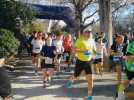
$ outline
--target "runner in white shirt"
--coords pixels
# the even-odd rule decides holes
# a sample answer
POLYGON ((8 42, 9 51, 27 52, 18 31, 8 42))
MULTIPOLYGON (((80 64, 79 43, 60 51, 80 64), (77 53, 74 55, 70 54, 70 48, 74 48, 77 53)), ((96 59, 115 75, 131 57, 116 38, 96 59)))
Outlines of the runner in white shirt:
POLYGON ((56 38, 53 42, 53 45, 56 46, 56 53, 57 55, 55 59, 57 64, 57 70, 60 71, 60 64, 62 55, 64 51, 63 42, 63 36, 61 34, 57 34, 56 38))
POLYGON ((101 37, 97 39, 96 44, 97 49, 96 50, 97 53, 94 61, 95 69, 97 74, 101 74, 102 76, 104 68, 103 67, 103 55, 105 54, 107 57, 107 52, 106 48, 105 43, 102 42, 103 39, 101 37))
POLYGON ((35 67, 35 74, 37 74, 37 72, 40 67, 40 61, 39 57, 42 49, 42 47, 45 43, 42 39, 42 33, 40 32, 38 32, 37 35, 38 36, 31 41, 32 47, 33 48, 32 51, 32 61, 35 67))

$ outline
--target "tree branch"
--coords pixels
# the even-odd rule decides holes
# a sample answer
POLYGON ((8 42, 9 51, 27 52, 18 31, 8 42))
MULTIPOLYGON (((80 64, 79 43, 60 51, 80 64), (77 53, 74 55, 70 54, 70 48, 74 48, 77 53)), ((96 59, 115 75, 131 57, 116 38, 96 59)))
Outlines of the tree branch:
POLYGON ((93 25, 94 21, 94 19, 92 22, 87 24, 83 26, 83 29, 87 28, 88 26, 93 25))
POLYGON ((90 4, 94 1, 93 0, 89 0, 84 6, 82 9, 82 11, 90 4))
POLYGON ((114 13, 121 8, 127 5, 128 0, 126 0, 126 2, 115 9, 112 13, 113 14, 114 13))
MULTIPOLYGON (((123 7, 127 5, 128 0, 126 0, 126 2, 118 7, 113 11, 112 10, 112 14, 113 14, 118 10, 123 7)), ((96 22, 100 21, 99 17, 94 23, 98 23, 96 22)), ((87 23, 87 25, 88 25, 88 24, 87 23)), ((89 25, 90 25, 90 24, 89 23, 89 25)), ((92 24, 91 23, 91 25, 92 25, 92 24)))
POLYGON ((77 4, 75 0, 70 1, 73 3, 76 8, 77 4))
POLYGON ((90 18, 96 14, 99 10, 96 10, 95 12, 88 16, 84 18, 83 23, 85 23, 85 21, 89 18, 90 18))

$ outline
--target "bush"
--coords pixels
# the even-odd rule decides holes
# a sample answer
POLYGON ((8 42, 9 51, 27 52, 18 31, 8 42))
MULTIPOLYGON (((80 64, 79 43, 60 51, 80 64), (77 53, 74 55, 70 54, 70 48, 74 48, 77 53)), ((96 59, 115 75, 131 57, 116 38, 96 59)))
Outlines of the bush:
POLYGON ((7 56, 7 54, 16 53, 20 44, 20 42, 14 37, 14 33, 8 30, 1 28, 0 29, 0 51, 1 49, 4 53, 5 50, 7 56))

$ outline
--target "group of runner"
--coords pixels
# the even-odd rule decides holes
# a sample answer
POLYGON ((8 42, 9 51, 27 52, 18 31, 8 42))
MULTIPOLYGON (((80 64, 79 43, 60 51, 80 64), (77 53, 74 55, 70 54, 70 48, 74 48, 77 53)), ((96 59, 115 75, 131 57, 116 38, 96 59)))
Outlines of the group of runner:
POLYGON ((58 74, 61 70, 61 66, 60 65, 63 57, 64 59, 65 57, 65 62, 66 66, 64 67, 65 71, 66 71, 70 70, 71 58, 72 55, 75 56, 76 61, 75 64, 74 74, 70 77, 68 81, 65 85, 68 88, 72 88, 73 83, 78 79, 82 71, 86 72, 85 73, 85 75, 88 85, 88 92, 87 90, 88 95, 85 98, 85 100, 93 100, 93 75, 92 66, 94 67, 96 74, 98 74, 102 76, 104 71, 104 64, 103 66, 104 58, 104 54, 106 55, 105 56, 109 57, 109 65, 110 71, 116 70, 117 72, 117 93, 116 100, 125 100, 126 97, 132 97, 134 93, 132 93, 126 92, 127 88, 128 87, 131 80, 133 79, 134 75, 134 39, 129 37, 129 38, 125 35, 115 34, 114 39, 112 46, 111 45, 110 50, 106 49, 107 47, 107 40, 105 39, 105 35, 103 32, 94 34, 93 35, 91 31, 85 30, 75 41, 71 35, 72 34, 64 35, 60 33, 60 32, 56 34, 55 35, 50 33, 46 34, 45 34, 41 32, 34 32, 34 36, 32 36, 28 39, 30 39, 27 44, 28 50, 32 50, 32 60, 34 67, 34 72, 37 76, 38 75, 38 71, 42 71, 43 79, 43 86, 45 89, 48 83, 50 84, 52 79, 53 75, 55 75, 55 70, 58 74), (122 74, 123 70, 126 73, 127 79, 123 81, 122 74))
MULTIPOLYGON (((75 55, 76 61, 74 72, 74 75, 69 78, 71 79, 67 82, 66 87, 71 88, 75 80, 77 80, 82 71, 84 71, 86 75, 86 79, 88 83, 88 96, 85 98, 88 100, 93 100, 92 94, 93 86, 93 78, 92 67, 93 65, 96 73, 97 74, 103 75, 104 69, 103 64, 104 60, 104 54, 106 55, 105 56, 109 56, 110 70, 116 70, 117 72, 117 82, 118 80, 117 86, 117 90, 120 90, 120 87, 123 86, 122 83, 122 73, 125 68, 126 76, 127 76, 129 81, 133 78, 134 71, 129 69, 133 69, 133 58, 133 53, 134 55, 133 49, 134 51, 133 44, 133 39, 127 39, 129 38, 125 35, 116 34, 114 38, 114 41, 109 51, 109 54, 106 48, 106 44, 107 40, 105 39, 105 35, 103 32, 99 33, 97 33, 95 39, 91 31, 84 31, 81 35, 81 36, 77 38, 77 39, 73 44, 73 40, 70 34, 66 36, 63 36, 63 35, 59 33, 55 36, 51 35, 53 34, 48 34, 48 36, 44 35, 40 32, 36 33, 34 38, 31 43, 32 45, 32 59, 33 63, 35 66, 35 74, 41 68, 43 72, 43 86, 46 87, 46 83, 51 82, 52 77, 54 73, 55 68, 57 72, 61 72, 60 71, 61 66, 60 65, 63 54, 65 56, 62 58, 66 58, 66 62, 69 67, 70 63, 71 65, 70 58, 71 55, 75 55), (132 55, 132 56, 128 56, 129 54, 132 55), (127 41, 130 40, 130 43, 127 41)), ((119 98, 122 96, 117 96, 117 100, 123 100, 119 98)))
POLYGON ((32 41, 31 40, 32 52, 32 61, 35 67, 35 74, 38 74, 38 72, 41 68, 42 69, 43 75, 43 84, 45 88, 47 86, 45 85, 49 82, 50 84, 53 75, 55 74, 55 70, 58 72, 56 73, 60 72, 61 68, 60 66, 61 60, 63 56, 64 53, 65 63, 69 66, 64 68, 67 69, 69 69, 70 62, 70 58, 71 50, 73 45, 73 41, 71 35, 69 34, 65 36, 64 37, 61 33, 57 33, 54 37, 51 33, 47 34, 43 34, 42 32, 38 32, 33 35, 35 35, 32 41))

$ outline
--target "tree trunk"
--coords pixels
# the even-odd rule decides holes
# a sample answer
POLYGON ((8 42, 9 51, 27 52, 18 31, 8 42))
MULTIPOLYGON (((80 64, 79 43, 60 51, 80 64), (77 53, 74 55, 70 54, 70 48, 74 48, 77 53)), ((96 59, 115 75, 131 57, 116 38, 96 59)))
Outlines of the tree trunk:
POLYGON ((112 20, 111 5, 111 0, 99 0, 99 9, 100 23, 100 30, 105 33, 108 41, 108 49, 112 44, 112 20))
MULTIPOLYGON (((106 34, 106 37, 108 42, 107 49, 109 54, 109 49, 112 44, 113 40, 112 39, 112 19, 111 4, 111 0, 99 0, 99 9, 100 23, 100 30, 106 34)), ((109 70, 109 66, 108 62, 109 62, 107 57, 104 57, 104 67, 107 72, 109 70)))

